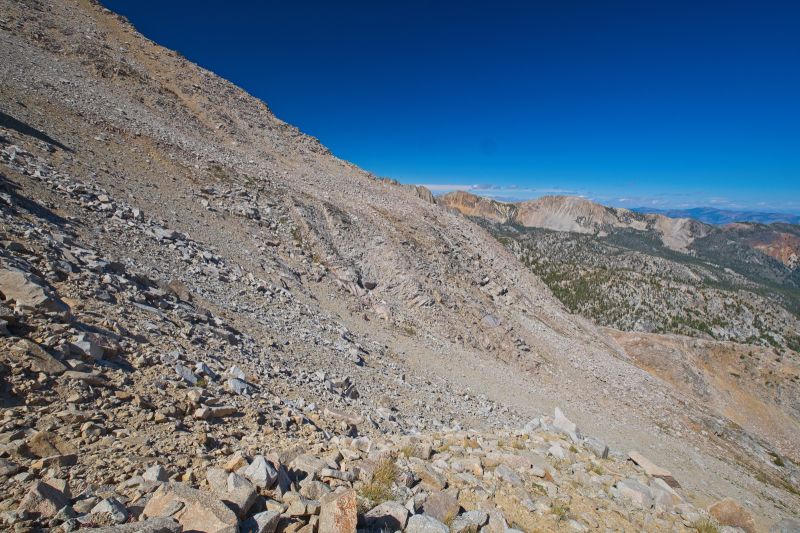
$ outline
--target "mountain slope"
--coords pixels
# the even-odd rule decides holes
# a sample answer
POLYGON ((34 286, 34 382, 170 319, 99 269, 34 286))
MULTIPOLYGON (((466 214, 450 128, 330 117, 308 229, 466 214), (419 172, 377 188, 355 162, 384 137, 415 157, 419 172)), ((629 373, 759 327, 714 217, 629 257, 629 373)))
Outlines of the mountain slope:
MULTIPOLYGON (((67 483, 84 507, 96 488, 132 482, 146 466, 162 460, 177 481, 212 492, 219 467, 244 456, 265 455, 295 485, 258 493, 285 503, 284 527, 302 528, 314 522, 311 502, 297 515, 287 513, 291 499, 322 497, 325 488, 298 474, 311 469, 328 490, 342 482, 365 492, 370 467, 387 449, 416 456, 414 437, 436 447, 435 461, 479 444, 492 453, 510 453, 515 437, 537 462, 551 439, 570 450, 566 439, 528 427, 526 440, 517 435, 528 421, 560 404, 586 434, 601 437, 620 453, 636 448, 676 473, 688 494, 699 494, 698 505, 725 496, 743 497, 761 491, 751 509, 761 524, 798 506, 790 490, 800 453, 791 444, 745 433, 718 436, 690 429, 714 427, 721 415, 638 367, 614 339, 563 307, 544 283, 480 226, 435 206, 426 192, 381 180, 330 154, 319 142, 277 119, 262 101, 139 35, 127 22, 93 2, 2 1, 0 87, 3 235, 4 303, 3 316, 9 333, 1 338, 4 415, 3 450, 25 474, 13 480, 6 508, 22 505, 24 492, 51 489, 23 486, 50 473, 67 483), (71 316, 33 312, 12 284, 23 277, 29 290, 70 306, 71 316), (784 470, 776 470, 766 451, 786 456, 784 470), (460 433, 459 427, 475 428, 480 438, 460 433), (445 445, 442 434, 462 444, 445 445), (772 483, 755 478, 765 471, 772 483)), ((617 485, 634 474, 600 479, 602 498, 588 499, 582 519, 615 528, 640 530, 655 519, 681 530, 697 510, 635 508, 631 512, 617 485)), ((433 465, 396 458, 417 495, 442 491, 433 465)), ((554 494, 584 502, 571 488, 572 473, 563 462, 550 490, 535 496, 547 509, 560 509, 554 494)), ((542 519, 542 510, 522 505, 534 495, 498 489, 520 521, 542 519)), ((493 492, 464 488, 460 506, 496 505, 493 492)), ((496 483, 494 461, 477 462, 487 475, 464 483, 496 483)), ((605 465, 619 473, 626 469, 624 453, 605 465)), ((402 497, 415 497, 403 483, 389 483, 402 497)), ((576 435, 578 450, 586 472, 585 442, 576 435)), ((142 497, 151 497, 157 486, 142 481, 142 497)), ((113 487, 133 499, 127 484, 113 487)))

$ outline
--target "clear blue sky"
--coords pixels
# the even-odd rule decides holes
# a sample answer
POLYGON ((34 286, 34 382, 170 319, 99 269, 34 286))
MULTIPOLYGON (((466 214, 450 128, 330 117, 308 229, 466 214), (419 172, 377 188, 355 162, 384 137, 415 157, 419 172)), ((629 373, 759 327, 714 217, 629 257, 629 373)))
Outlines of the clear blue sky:
POLYGON ((710 205, 800 211, 800 1, 677 1, 553 0, 532 2, 330 2, 282 2, 103 0, 106 6, 128 17, 143 34, 239 85, 266 102, 280 118, 321 139, 335 154, 379 175, 432 186, 437 190, 471 187, 504 199, 533 197, 548 191, 578 194, 617 205, 685 206, 710 205))

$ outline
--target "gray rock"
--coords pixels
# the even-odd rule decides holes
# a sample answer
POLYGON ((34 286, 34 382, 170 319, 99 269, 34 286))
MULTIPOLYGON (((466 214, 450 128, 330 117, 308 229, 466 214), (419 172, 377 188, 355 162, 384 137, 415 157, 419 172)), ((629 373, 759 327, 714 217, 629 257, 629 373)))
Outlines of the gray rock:
POLYGON ((179 363, 175 364, 175 370, 178 376, 184 381, 192 385, 196 385, 198 380, 197 376, 187 367, 179 363))
POLYGON ((213 380, 215 380, 218 378, 218 374, 215 372, 202 361, 198 361, 195 366, 195 373, 199 375, 204 375, 208 377, 213 380))
POLYGON ((80 334, 76 342, 71 343, 70 347, 85 357, 95 360, 100 360, 104 358, 105 350, 101 345, 85 334, 80 334))
POLYGON ((141 514, 146 517, 174 516, 185 530, 206 531, 214 531, 218 533, 238 533, 238 520, 235 513, 211 493, 198 490, 181 483, 165 483, 153 494, 141 514), (183 502, 183 507, 177 512, 173 511, 176 502, 183 502))
POLYGON ((169 481, 169 473, 160 465, 154 465, 149 467, 142 476, 144 480, 154 482, 165 482, 169 481))
POLYGON ((274 533, 280 520, 280 513, 276 511, 272 511, 268 510, 254 515, 242 523, 240 529, 240 533, 274 533))
POLYGON ((641 483, 633 479, 627 479, 617 482, 615 487, 620 497, 631 502, 637 506, 648 510, 653 504, 651 492, 649 488, 641 483))
POLYGON ((456 498, 447 492, 439 491, 430 494, 423 505, 423 510, 425 514, 445 523, 449 522, 459 514, 460 507, 456 498))
POLYGON ((70 309, 40 277, 6 265, 0 265, 0 291, 5 297, 6 302, 13 300, 17 308, 23 311, 38 311, 57 315, 64 320, 68 320, 70 316, 70 309))
POLYGON ((257 487, 267 489, 271 488, 277 480, 278 476, 277 470, 261 455, 257 455, 249 465, 242 470, 242 475, 251 481, 257 487))
POLYGON ((450 529, 451 533, 477 533, 483 525, 487 523, 489 517, 485 511, 477 510, 473 510, 462 514, 455 518, 450 525, 450 529))
POLYGON ((244 371, 237 366, 233 365, 227 372, 230 377, 238 379, 246 382, 246 375, 244 371))
POLYGON ((226 386, 229 391, 238 394, 242 394, 242 395, 250 393, 252 388, 249 384, 242 380, 237 378, 231 378, 226 381, 226 386))
POLYGON ((408 521, 405 532, 408 533, 449 533, 449 529, 447 525, 432 517, 427 515, 413 515, 408 521))
POLYGON ((409 512, 403 505, 395 501, 387 501, 375 507, 364 515, 364 522, 367 529, 371 530, 386 531, 396 531, 404 529, 408 520, 409 512))
POLYGON ((513 470, 504 464, 499 464, 495 470, 495 475, 501 480, 515 487, 519 487, 523 486, 523 482, 520 476, 513 470))
POLYGON ((123 504, 114 497, 104 499, 101 501, 91 509, 90 514, 107 514, 111 516, 114 521, 118 524, 124 523, 129 518, 129 513, 123 504))
POLYGON ((553 427, 557 430, 575 439, 573 435, 580 437, 580 434, 576 424, 568 419, 561 410, 560 408, 556 407, 554 413, 553 427))
POLYGON ((584 441, 584 446, 596 456, 601 459, 605 459, 608 457, 609 449, 607 445, 602 441, 594 437, 587 437, 584 441))

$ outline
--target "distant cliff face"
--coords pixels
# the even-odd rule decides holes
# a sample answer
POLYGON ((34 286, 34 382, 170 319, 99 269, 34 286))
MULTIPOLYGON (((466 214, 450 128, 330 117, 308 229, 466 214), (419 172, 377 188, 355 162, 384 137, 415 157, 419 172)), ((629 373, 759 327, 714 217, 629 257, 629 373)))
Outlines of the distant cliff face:
POLYGON ((440 204, 446 207, 457 211, 464 215, 480 217, 494 222, 505 223, 510 223, 515 222, 517 209, 516 204, 499 202, 494 200, 462 191, 457 191, 441 196, 438 200, 440 204))
POLYGON ((643 214, 620 208, 607 207, 583 198, 566 196, 546 196, 535 200, 516 203, 503 203, 461 191, 442 196, 439 201, 442 205, 456 210, 467 216, 475 216, 501 223, 514 223, 526 227, 546 229, 604 236, 616 228, 628 228, 640 231, 654 231, 666 247, 683 252, 697 238, 705 236, 711 228, 705 224, 691 219, 670 218, 662 215, 643 214))
POLYGON ((759 251, 779 261, 791 270, 796 270, 800 264, 800 226, 791 224, 782 224, 734 223, 723 226, 722 231, 730 238, 738 240, 759 251))

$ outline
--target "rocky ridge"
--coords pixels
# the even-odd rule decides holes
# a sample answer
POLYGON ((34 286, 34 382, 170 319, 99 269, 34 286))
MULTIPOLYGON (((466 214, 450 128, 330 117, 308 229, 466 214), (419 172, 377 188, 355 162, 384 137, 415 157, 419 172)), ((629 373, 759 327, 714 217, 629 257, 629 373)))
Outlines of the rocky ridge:
POLYGON ((507 224, 516 224, 526 227, 581 233, 604 236, 612 229, 626 228, 641 231, 652 231, 658 235, 665 247, 684 252, 694 239, 705 236, 711 228, 707 225, 688 218, 672 218, 661 215, 639 213, 622 208, 607 207, 583 198, 567 196, 544 196, 534 200, 512 203, 504 203, 470 194, 462 191, 457 191, 440 196, 437 200, 440 204, 468 216, 477 216, 496 222, 507 224))

